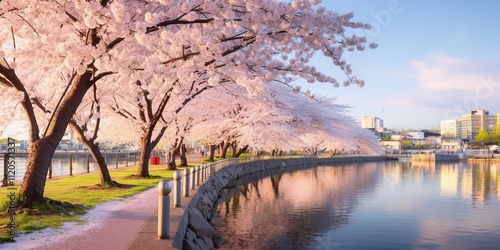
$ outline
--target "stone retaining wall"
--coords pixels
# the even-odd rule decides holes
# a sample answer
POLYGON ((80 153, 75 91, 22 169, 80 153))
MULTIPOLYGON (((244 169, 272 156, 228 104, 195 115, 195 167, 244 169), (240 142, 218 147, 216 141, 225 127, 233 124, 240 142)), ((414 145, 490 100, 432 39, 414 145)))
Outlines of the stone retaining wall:
POLYGON ((414 154, 416 155, 412 155, 412 161, 432 161, 436 162, 449 161, 458 161, 460 160, 459 155, 451 154, 414 154))
POLYGON ((244 176, 263 171, 268 171, 277 169, 281 169, 285 170, 302 166, 306 167, 319 165, 361 162, 382 161, 390 160, 384 156, 367 156, 365 157, 346 157, 324 158, 289 158, 254 161, 229 165, 212 174, 198 189, 185 211, 173 240, 173 247, 179 249, 211 249, 218 248, 223 242, 222 236, 217 233, 213 226, 221 223, 219 219, 214 215, 219 198, 222 197, 223 193, 230 182, 238 179, 244 176))

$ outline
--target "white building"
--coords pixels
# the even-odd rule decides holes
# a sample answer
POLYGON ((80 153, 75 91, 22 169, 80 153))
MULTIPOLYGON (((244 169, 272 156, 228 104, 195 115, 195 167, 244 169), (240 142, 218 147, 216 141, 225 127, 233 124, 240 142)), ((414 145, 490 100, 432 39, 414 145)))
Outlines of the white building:
POLYGON ((402 146, 402 145, 401 141, 381 141, 381 144, 387 149, 397 150, 401 150, 402 146))
POLYGON ((59 150, 71 151, 74 150, 79 150, 83 149, 83 145, 81 144, 73 130, 68 127, 66 130, 64 135, 58 147, 59 150))
POLYGON ((440 129, 441 137, 444 138, 459 138, 461 135, 461 123, 459 120, 453 119, 451 120, 445 120, 440 122, 440 129))
POLYGON ((371 117, 365 116, 362 120, 361 124, 362 128, 372 129, 381 128, 385 125, 383 125, 383 120, 377 117, 371 117))
POLYGON ((425 136, 424 132, 420 131, 414 131, 406 133, 410 136, 409 140, 410 139, 413 141, 423 141, 425 137, 425 136))
POLYGON ((460 139, 446 139, 441 142, 441 149, 450 152, 461 152, 463 151, 465 146, 462 140, 460 139))

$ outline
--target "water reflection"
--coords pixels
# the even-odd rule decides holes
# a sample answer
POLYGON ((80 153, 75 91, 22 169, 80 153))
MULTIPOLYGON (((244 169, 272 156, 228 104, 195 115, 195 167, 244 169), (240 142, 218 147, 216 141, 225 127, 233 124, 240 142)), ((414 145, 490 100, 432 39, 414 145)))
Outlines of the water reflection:
POLYGON ((491 248, 500 242, 500 220, 497 215, 499 210, 499 186, 500 174, 495 163, 482 162, 472 163, 448 163, 444 164, 401 162, 384 162, 334 166, 322 166, 286 173, 279 173, 246 183, 230 191, 226 200, 219 205, 219 212, 227 225, 219 230, 228 240, 223 249, 330 249, 334 248, 357 249, 392 249, 439 248, 450 249, 491 248))
POLYGON ((236 240, 225 245, 229 249, 249 247, 249 241, 257 238, 262 239, 251 243, 253 248, 263 249, 268 248, 279 248, 288 247, 283 242, 297 246, 308 244, 318 233, 336 226, 348 223, 349 213, 355 206, 356 199, 350 196, 359 194, 369 187, 375 184, 377 168, 375 164, 367 165, 353 165, 336 167, 335 171, 329 171, 330 167, 316 167, 311 169, 274 175, 239 187, 240 192, 232 194, 224 203, 219 206, 219 212, 229 225, 222 230, 228 239, 239 234, 236 240), (266 228, 272 228, 273 234, 268 234, 266 228))

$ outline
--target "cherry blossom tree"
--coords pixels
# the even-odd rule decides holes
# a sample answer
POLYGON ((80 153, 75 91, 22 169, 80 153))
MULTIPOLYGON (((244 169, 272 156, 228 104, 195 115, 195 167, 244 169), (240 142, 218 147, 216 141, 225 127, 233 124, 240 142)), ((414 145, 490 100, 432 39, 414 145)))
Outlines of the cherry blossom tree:
POLYGON ((103 77, 106 73, 97 72, 93 66, 94 60, 106 50, 106 46, 100 43, 101 38, 96 35, 96 29, 78 29, 67 22, 75 22, 77 6, 73 6, 72 11, 68 11, 57 2, 37 1, 1 1, 0 6, 1 23, 2 55, 3 61, 0 67, 0 81, 3 88, 12 89, 16 92, 15 97, 8 100, 20 104, 29 123, 29 154, 27 170, 20 192, 26 206, 42 200, 46 176, 51 158, 63 135, 67 126, 86 92, 97 80, 103 77))
POLYGON ((310 82, 319 81, 338 84, 334 78, 316 71, 314 67, 308 66, 308 59, 312 57, 316 51, 321 51, 333 61, 347 76, 346 84, 363 84, 353 76, 349 65, 341 59, 344 49, 364 49, 366 42, 365 38, 344 35, 345 28, 367 28, 367 25, 350 21, 352 14, 340 15, 313 6, 320 1, 296 1, 289 3, 270 1, 257 1, 249 2, 236 0, 228 2, 196 1, 176 5, 171 2, 169 10, 148 13, 145 24, 139 28, 135 36, 142 46, 137 49, 153 51, 151 55, 129 49, 125 55, 129 56, 133 52, 135 59, 127 70, 123 70, 116 81, 126 85, 131 85, 129 89, 132 93, 119 93, 114 110, 119 114, 128 119, 134 120, 141 129, 141 158, 138 172, 139 176, 148 176, 148 160, 151 152, 161 138, 168 125, 165 110, 167 106, 182 105, 211 86, 222 82, 229 81, 244 86, 251 92, 256 93, 262 89, 265 83, 277 76, 292 74, 305 78, 310 82), (320 26, 303 25, 308 21, 317 22, 320 26), (160 36, 150 35, 150 31, 162 31, 160 36), (189 28, 184 28, 174 24, 190 23, 189 28), (161 30, 158 26, 147 26, 155 23, 162 24, 161 30), (130 95, 135 96, 135 103, 129 100, 130 95), (338 26, 330 27, 335 22, 338 26), (133 108, 127 106, 132 104, 133 108))
MULTIPOLYGON (((365 84, 352 75, 352 69, 342 57, 343 51, 360 50, 377 45, 367 44, 367 38, 347 35, 346 29, 370 28, 367 24, 352 22, 353 13, 341 15, 317 6, 321 1, 296 0, 289 2, 265 0, 215 0, 173 1, 169 0, 145 1, 102 0, 98 1, 37 0, 33 1, 3 0, 0 4, 0 38, 1 43, 0 86, 10 94, 3 102, 10 102, 10 112, 21 110, 29 124, 29 156, 27 170, 20 192, 25 206, 42 201, 45 181, 52 155, 88 90, 100 85, 107 78, 114 77, 116 89, 126 88, 146 97, 137 101, 137 95, 124 94, 123 98, 138 105, 151 102, 152 106, 142 106, 142 112, 149 118, 136 120, 142 128, 143 153, 141 157, 141 176, 147 176, 147 162, 151 151, 165 127, 155 130, 158 123, 169 122, 164 117, 163 107, 169 103, 171 95, 186 91, 192 96, 201 92, 205 87, 229 80, 247 88, 250 93, 257 93, 271 80, 281 76, 295 75, 311 81, 328 82, 338 87, 337 79, 317 71, 308 61, 318 51, 332 59, 332 63, 347 75, 344 84, 365 84)), ((175 100, 191 100, 189 96, 175 100)), ((126 110, 117 107, 118 112, 126 110)))
POLYGON ((244 89, 238 89, 225 87, 226 91, 221 90, 221 84, 215 89, 207 91, 203 102, 196 109, 207 107, 214 110, 204 121, 196 123, 191 132, 192 136, 202 138, 214 145, 218 145, 223 139, 226 146, 230 141, 240 143, 241 148, 249 147, 258 151, 265 149, 277 153, 285 150, 302 149, 311 154, 316 154, 320 151, 329 150, 353 150, 369 154, 380 154, 380 148, 377 138, 367 130, 361 128, 353 119, 347 115, 348 106, 335 103, 335 99, 330 99, 299 94, 292 94, 289 88, 275 82, 267 84, 265 89, 257 96, 247 97, 244 93, 244 89))

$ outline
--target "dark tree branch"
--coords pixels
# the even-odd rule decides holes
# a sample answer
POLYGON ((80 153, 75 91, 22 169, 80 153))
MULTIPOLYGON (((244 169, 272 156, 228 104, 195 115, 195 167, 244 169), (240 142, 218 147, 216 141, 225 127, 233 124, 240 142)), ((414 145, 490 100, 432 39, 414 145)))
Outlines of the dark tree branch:
POLYGON ((93 77, 93 78, 90 82, 91 85, 95 85, 97 81, 105 77, 106 76, 114 74, 117 74, 114 72, 104 72, 102 73, 101 73, 93 77))
POLYGON ((43 105, 39 99, 39 98, 34 97, 32 98, 31 99, 32 103, 36 105, 41 111, 42 109, 42 112, 46 113, 50 113, 50 111, 46 109, 44 105, 43 105))

